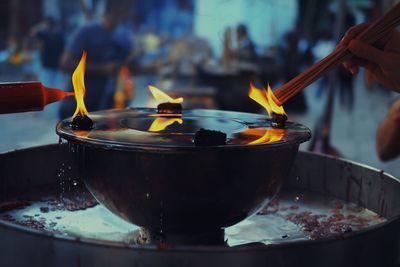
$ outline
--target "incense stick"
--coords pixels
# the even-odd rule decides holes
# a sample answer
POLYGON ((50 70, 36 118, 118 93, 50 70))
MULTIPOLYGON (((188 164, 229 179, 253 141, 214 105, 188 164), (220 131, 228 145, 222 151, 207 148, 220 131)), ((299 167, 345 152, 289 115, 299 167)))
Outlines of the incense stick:
MULTIPOLYGON (((279 102, 278 104, 281 105, 298 93, 306 87, 317 80, 323 75, 338 65, 345 60, 350 58, 353 56, 346 45, 339 45, 333 52, 317 63, 313 65, 282 86, 274 92, 274 94, 279 102)), ((374 22, 366 29, 355 38, 361 41, 369 44, 373 44, 385 36, 396 27, 400 24, 400 3, 392 8, 382 17, 374 22)))

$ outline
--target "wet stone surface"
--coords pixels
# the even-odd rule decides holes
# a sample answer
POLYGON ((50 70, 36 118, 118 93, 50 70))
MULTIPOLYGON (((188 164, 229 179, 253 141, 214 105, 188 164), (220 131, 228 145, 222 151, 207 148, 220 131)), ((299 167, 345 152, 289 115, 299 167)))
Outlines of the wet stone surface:
POLYGON ((92 195, 86 192, 81 192, 79 193, 68 193, 61 201, 59 196, 50 196, 41 198, 35 197, 29 197, 28 200, 17 200, 1 203, 0 204, 0 220, 2 220, 37 230, 48 231, 57 234, 63 234, 62 229, 56 229, 55 227, 57 224, 56 220, 61 220, 63 216, 53 216, 56 214, 62 214, 68 211, 76 211, 94 207, 99 203, 92 197, 92 195))
MULTIPOLYGON (((274 244, 308 240, 315 240, 327 238, 339 238, 344 235, 381 223, 386 220, 373 212, 351 203, 346 203, 339 200, 305 192, 285 192, 271 202, 269 206, 263 209, 257 214, 225 230, 225 238, 229 246, 244 245, 252 243, 274 244)), ((59 196, 50 196, 37 198, 31 197, 24 200, 0 203, 0 220, 9 222, 37 230, 49 232, 55 234, 74 237, 79 239, 90 238, 127 244, 136 244, 140 228, 119 218, 97 203, 95 199, 87 192, 81 192, 77 194, 66 194, 60 202, 59 196)))

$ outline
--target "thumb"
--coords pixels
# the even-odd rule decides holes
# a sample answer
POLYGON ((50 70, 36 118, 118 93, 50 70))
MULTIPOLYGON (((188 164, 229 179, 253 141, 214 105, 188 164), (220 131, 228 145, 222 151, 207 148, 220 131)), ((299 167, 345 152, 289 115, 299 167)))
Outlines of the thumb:
POLYGON ((356 56, 363 59, 370 61, 376 64, 380 64, 384 63, 386 56, 384 52, 368 44, 362 42, 358 40, 352 40, 349 45, 348 47, 351 52, 356 56))

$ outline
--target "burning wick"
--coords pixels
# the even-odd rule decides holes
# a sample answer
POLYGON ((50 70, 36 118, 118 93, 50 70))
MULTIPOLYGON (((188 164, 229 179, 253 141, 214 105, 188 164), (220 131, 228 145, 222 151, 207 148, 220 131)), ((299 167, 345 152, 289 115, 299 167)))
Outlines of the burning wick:
POLYGON ((77 107, 73 116, 73 119, 71 123, 71 127, 75 130, 91 130, 93 127, 93 121, 89 118, 87 109, 86 109, 84 101, 85 91, 84 77, 86 62, 87 55, 85 51, 84 51, 77 67, 73 73, 72 78, 72 82, 75 94, 76 104, 77 102, 77 107))
POLYGON ((162 103, 157 106, 157 112, 160 114, 181 114, 182 112, 182 105, 179 103, 171 103, 167 102, 169 103, 162 103))
POLYGON ((210 146, 225 145, 226 143, 227 138, 227 134, 219 131, 209 130, 201 128, 200 130, 199 130, 195 133, 194 142, 196 146, 210 146))
POLYGON ((270 117, 272 121, 272 126, 278 128, 284 128, 286 120, 288 119, 283 107, 277 104, 278 102, 269 85, 268 84, 267 90, 263 89, 256 88, 253 84, 250 84, 249 97, 265 108, 270 117))
POLYGON ((80 114, 76 116, 75 116, 72 121, 71 124, 72 129, 77 130, 91 130, 93 127, 93 122, 87 115, 81 116, 80 114))
POLYGON ((163 114, 181 114, 182 112, 182 107, 181 103, 183 102, 183 98, 182 97, 174 99, 169 96, 165 93, 159 89, 149 84, 148 88, 153 96, 156 100, 161 102, 157 107, 157 109, 158 113, 163 114))

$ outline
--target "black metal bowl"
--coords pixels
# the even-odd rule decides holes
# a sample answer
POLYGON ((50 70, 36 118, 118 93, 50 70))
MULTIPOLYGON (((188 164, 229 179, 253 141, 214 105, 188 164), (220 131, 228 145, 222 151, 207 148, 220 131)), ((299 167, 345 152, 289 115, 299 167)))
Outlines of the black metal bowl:
POLYGON ((254 114, 222 111, 198 110, 184 111, 179 117, 183 123, 173 123, 162 130, 148 131, 153 122, 158 118, 165 120, 172 117, 158 114, 152 109, 129 109, 120 111, 114 110, 97 112, 90 114, 96 126, 92 131, 74 131, 70 126, 70 118, 57 124, 57 133, 69 142, 71 150, 77 160, 80 174, 92 194, 106 207, 119 216, 162 236, 172 243, 177 237, 180 242, 192 242, 182 240, 182 235, 197 243, 203 240, 217 240, 223 228, 235 224, 255 212, 277 194, 294 161, 300 143, 310 139, 310 131, 300 124, 288 122, 283 130, 271 128, 271 122, 263 116, 254 114), (196 146, 193 141, 195 132, 201 128, 223 131, 228 136, 226 145, 196 146))

